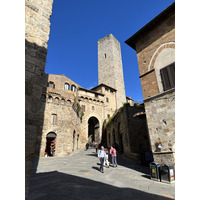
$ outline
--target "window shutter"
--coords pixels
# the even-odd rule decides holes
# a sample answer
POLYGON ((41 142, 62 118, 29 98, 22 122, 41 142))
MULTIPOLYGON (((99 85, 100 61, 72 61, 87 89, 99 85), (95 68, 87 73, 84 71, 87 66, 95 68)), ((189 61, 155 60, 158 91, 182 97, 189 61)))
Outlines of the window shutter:
POLYGON ((169 73, 169 76, 171 84, 171 87, 175 87, 175 63, 171 64, 169 67, 169 71, 168 69, 169 73))
POLYGON ((175 87, 175 63, 171 64, 160 70, 161 80, 162 80, 163 90, 165 91, 167 90, 175 87))
POLYGON ((168 75, 167 70, 167 68, 164 68, 160 70, 161 77, 164 91, 168 90, 169 88, 170 90, 170 84, 168 75))

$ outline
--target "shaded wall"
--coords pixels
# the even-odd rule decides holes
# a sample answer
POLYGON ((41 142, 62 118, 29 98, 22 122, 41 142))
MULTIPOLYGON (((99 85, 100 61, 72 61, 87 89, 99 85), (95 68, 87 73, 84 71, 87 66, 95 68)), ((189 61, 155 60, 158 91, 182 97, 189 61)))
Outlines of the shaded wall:
POLYGON ((44 73, 46 61, 47 49, 47 42, 49 38, 50 24, 50 18, 52 10, 52 6, 53 0, 47 0, 39 1, 35 0, 31 1, 27 0, 25 2, 25 67, 25 126, 25 185, 26 199, 30 180, 30 173, 32 166, 32 161, 34 152, 39 152, 43 122, 44 114, 44 108, 45 104, 40 101, 43 88, 46 84, 46 80, 44 77, 44 73))
POLYGON ((117 115, 113 120, 106 130, 107 135, 106 136, 107 145, 113 144, 116 142, 119 146, 119 151, 125 155, 126 156, 139 163, 141 163, 142 156, 144 152, 150 151, 150 144, 148 131, 147 127, 146 116, 144 110, 144 108, 140 107, 132 106, 125 104, 123 108, 117 115))

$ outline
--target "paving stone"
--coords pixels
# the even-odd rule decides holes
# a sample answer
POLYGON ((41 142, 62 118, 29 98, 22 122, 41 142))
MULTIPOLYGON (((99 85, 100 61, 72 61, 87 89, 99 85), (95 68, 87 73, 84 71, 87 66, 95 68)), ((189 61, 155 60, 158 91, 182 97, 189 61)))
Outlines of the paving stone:
POLYGON ((29 200, 51 200, 55 199, 64 200, 64 199, 77 200, 99 199, 104 200, 112 199, 116 200, 125 198, 126 200, 130 199, 145 200, 145 199, 152 200, 158 199, 159 200, 172 200, 175 196, 175 184, 167 184, 150 180, 149 168, 137 164, 121 155, 118 158, 120 165, 116 168, 111 167, 109 168, 104 168, 104 173, 100 173, 99 168, 99 159, 95 156, 86 156, 94 151, 91 149, 89 150, 76 153, 70 157, 56 158, 40 158, 38 162, 36 173, 32 173, 29 191, 29 200))

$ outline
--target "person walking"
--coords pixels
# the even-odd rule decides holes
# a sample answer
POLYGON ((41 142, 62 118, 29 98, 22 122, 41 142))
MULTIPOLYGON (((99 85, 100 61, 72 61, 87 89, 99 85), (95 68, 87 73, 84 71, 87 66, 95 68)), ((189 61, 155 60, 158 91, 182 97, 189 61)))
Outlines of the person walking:
POLYGON ((105 158, 104 159, 104 166, 108 166, 106 167, 109 168, 109 164, 108 155, 108 149, 104 148, 104 150, 106 154, 105 158))
POLYGON ((104 167, 103 169, 104 160, 105 156, 106 158, 106 152, 105 154, 104 148, 105 147, 101 146, 101 151, 100 149, 98 153, 98 157, 100 160, 100 165, 101 163, 100 168, 100 172, 104 173, 104 167))
POLYGON ((98 147, 98 143, 95 144, 96 154, 97 154, 98 147))
POLYGON ((117 158, 117 153, 115 148, 112 146, 111 145, 110 152, 110 153, 112 157, 112 163, 113 167, 117 167, 117 160, 116 156, 117 158))
POLYGON ((89 147, 89 143, 86 143, 86 149, 87 151, 89 147))

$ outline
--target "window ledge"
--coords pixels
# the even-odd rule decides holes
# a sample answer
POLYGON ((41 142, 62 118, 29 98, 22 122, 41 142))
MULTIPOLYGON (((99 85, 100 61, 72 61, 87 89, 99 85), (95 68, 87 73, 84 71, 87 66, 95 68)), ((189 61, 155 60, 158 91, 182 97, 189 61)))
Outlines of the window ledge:
POLYGON ((175 88, 170 89, 168 90, 153 96, 145 99, 144 98, 143 102, 147 102, 156 98, 163 96, 167 94, 172 93, 175 91, 175 88))
POLYGON ((171 154, 176 152, 173 151, 165 151, 161 152, 153 152, 153 154, 171 154))
POLYGON ((139 76, 139 78, 141 78, 146 75, 154 71, 155 71, 155 69, 151 69, 151 70, 139 76))

